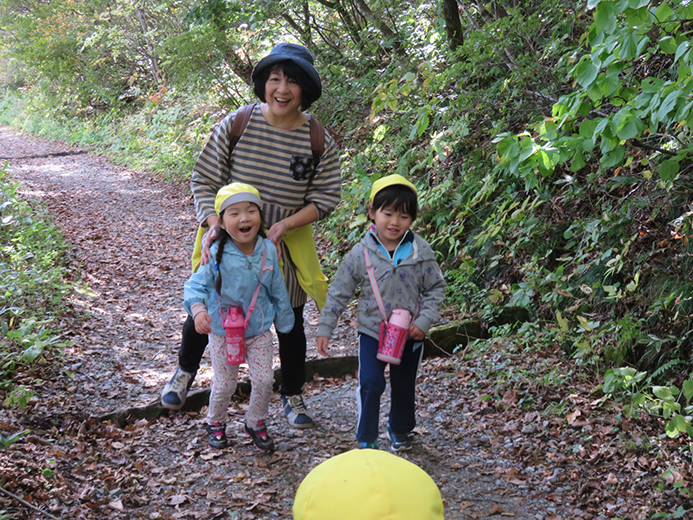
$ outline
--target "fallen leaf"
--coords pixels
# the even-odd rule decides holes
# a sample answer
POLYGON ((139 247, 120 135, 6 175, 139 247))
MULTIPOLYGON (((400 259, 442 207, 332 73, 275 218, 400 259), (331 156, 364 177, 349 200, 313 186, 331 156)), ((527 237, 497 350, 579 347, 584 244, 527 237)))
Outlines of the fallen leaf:
POLYGON ((497 504, 494 504, 488 511, 487 513, 490 517, 490 515, 501 514, 503 513, 503 509, 497 504))
POLYGON ((182 504, 188 501, 190 501, 190 498, 186 495, 174 495, 170 497, 169 498, 169 505, 173 506, 182 504))
POLYGON ((108 504, 110 508, 120 511, 124 511, 124 507, 122 501, 120 500, 116 500, 108 504))
POLYGON ((565 417, 569 425, 573 425, 581 414, 581 413, 580 409, 576 409, 575 411, 565 417))

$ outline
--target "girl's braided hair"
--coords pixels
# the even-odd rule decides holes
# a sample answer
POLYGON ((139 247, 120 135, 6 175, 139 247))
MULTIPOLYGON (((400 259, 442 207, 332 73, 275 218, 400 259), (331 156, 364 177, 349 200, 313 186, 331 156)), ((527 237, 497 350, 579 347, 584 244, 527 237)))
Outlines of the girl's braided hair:
MULTIPOLYGON (((219 244, 215 260, 217 266, 219 266, 223 257, 224 248, 228 240, 231 238, 228 232, 224 229, 220 228, 219 244)), ((266 234, 264 230, 265 226, 265 217, 261 207, 257 206, 259 210, 261 219, 260 228, 257 234, 266 239, 266 234)), ((215 288, 219 296, 221 297, 222 278, 221 272, 219 269, 217 279, 215 284, 215 288)), ((225 209, 218 215, 222 221, 225 209)))

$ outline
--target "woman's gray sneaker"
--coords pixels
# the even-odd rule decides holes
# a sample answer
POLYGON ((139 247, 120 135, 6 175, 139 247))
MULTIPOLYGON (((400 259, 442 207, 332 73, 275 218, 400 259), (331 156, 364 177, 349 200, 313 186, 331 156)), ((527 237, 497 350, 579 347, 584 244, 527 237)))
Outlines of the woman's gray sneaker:
POLYGON ((282 396, 283 409, 289 423, 293 427, 299 429, 309 428, 313 426, 314 422, 312 416, 305 406, 301 395, 295 395, 291 396, 282 396))
POLYGON ((187 395, 196 375, 196 371, 192 373, 183 371, 179 366, 170 380, 165 386, 161 395, 161 403, 163 407, 173 410, 178 410, 182 408, 185 403, 187 395))

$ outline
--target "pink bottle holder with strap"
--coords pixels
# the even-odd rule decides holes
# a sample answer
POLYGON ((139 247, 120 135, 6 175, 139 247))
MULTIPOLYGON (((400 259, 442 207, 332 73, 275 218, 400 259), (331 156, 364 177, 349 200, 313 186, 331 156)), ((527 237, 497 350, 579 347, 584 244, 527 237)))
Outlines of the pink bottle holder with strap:
POLYGON ((225 331, 226 343, 227 363, 230 365, 239 365, 245 362, 246 347, 245 338, 245 332, 246 328, 244 323, 244 319, 241 307, 231 307, 227 309, 226 315, 223 319, 222 323, 225 331))
POLYGON ((382 361, 397 365, 401 363, 402 356, 405 344, 408 338, 408 331, 411 318, 409 312, 405 309, 394 309, 388 322, 382 321, 380 327, 379 346, 376 358, 382 361))
POLYGON ((381 294, 377 282, 372 264, 369 259, 366 246, 364 244, 364 252, 367 270, 376 301, 383 317, 380 327, 379 336, 379 348, 376 356, 379 360, 396 365, 400 365, 405 344, 408 338, 408 332, 411 321, 411 315, 409 311, 405 309, 394 309, 388 322, 381 294))
POLYGON ((226 339, 227 361, 228 365, 239 365, 245 362, 246 358, 246 348, 245 333, 261 287, 261 281, 265 271, 269 270, 273 270, 273 266, 266 266, 266 249, 263 248, 263 253, 260 280, 251 300, 247 315, 244 319, 241 306, 233 306, 226 309, 226 315, 222 310, 221 300, 219 298, 219 308, 226 339))

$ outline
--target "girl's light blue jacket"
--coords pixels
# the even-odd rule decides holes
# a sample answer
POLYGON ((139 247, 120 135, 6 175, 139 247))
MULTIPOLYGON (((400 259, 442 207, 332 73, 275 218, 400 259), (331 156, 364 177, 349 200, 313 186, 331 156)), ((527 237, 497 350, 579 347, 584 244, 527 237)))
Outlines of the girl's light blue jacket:
MULTIPOLYGON (((211 318, 213 334, 225 335, 222 323, 219 306, 220 301, 214 285, 220 272, 222 277, 222 289, 221 304, 224 311, 230 306, 241 306, 245 316, 259 281, 263 255, 263 250, 266 250, 265 272, 262 278, 262 285, 246 331, 246 337, 257 336, 270 328, 274 321, 277 332, 288 333, 293 329, 295 319, 282 273, 278 263, 276 247, 271 241, 258 236, 253 256, 246 256, 229 239, 225 244, 221 262, 217 272, 214 260, 202 266, 188 279, 184 286, 184 307, 191 316, 191 306, 198 302, 204 303, 211 318)), ((219 243, 217 240, 210 248, 212 258, 216 260, 219 243)))

